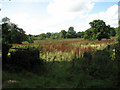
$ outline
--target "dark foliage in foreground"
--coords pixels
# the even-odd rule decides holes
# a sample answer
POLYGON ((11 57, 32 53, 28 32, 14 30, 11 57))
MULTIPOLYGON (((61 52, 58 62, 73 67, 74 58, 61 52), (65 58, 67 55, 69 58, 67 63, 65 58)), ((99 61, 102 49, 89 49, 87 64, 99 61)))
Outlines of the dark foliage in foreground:
POLYGON ((32 72, 39 70, 40 73, 43 69, 44 70, 44 68, 43 68, 45 63, 44 62, 39 56, 40 53, 39 50, 32 48, 29 48, 25 49, 19 49, 13 52, 12 51, 8 59, 3 67, 3 69, 7 69, 11 71, 18 72, 23 71, 21 70, 34 71, 32 72))
MULTIPOLYGON (((77 76, 79 77, 75 79, 78 79, 78 84, 75 86, 78 88, 117 88, 115 87, 119 88, 120 86, 119 87, 120 83, 119 85, 119 79, 118 79, 120 75, 119 70, 119 63, 118 65, 119 61, 118 62, 117 58, 120 57, 119 55, 116 55, 114 58, 114 53, 115 53, 112 48, 114 48, 117 46, 115 45, 111 45, 109 49, 108 47, 103 50, 98 50, 92 53, 93 52, 88 52, 84 53, 84 57, 82 58, 78 58, 74 59, 74 62, 72 64, 74 63, 74 65, 72 65, 71 70, 73 75, 77 76), (80 76, 81 75, 83 76, 80 76)), ((72 75, 71 78, 73 78, 72 75)))
POLYGON ((8 44, 2 43, 2 63, 3 65, 7 63, 7 58, 8 60, 7 55, 9 51, 9 50, 12 46, 8 44))

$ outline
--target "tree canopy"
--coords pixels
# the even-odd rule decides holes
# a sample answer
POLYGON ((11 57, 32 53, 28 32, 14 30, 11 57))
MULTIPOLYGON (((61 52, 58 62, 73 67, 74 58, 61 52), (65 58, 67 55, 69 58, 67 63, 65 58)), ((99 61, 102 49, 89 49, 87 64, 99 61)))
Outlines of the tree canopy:
POLYGON ((74 27, 69 27, 67 34, 66 33, 67 38, 76 38, 76 30, 75 32, 74 27))
POLYGON ((112 36, 116 36, 114 35, 116 34, 114 28, 111 28, 109 24, 108 27, 103 20, 98 20, 100 19, 96 20, 93 20, 93 21, 89 23, 91 27, 91 28, 85 31, 84 39, 85 37, 85 39, 94 40, 96 39, 101 40, 103 38, 109 39, 111 35, 112 36))
POLYGON ((2 19, 2 42, 5 43, 11 43, 9 44, 18 43, 22 43, 22 41, 26 40, 26 36, 25 31, 21 28, 19 28, 16 24, 12 23, 11 23, 9 18, 6 17, 2 19))
POLYGON ((83 38, 89 40, 97 40, 95 39, 102 40, 100 39, 105 38, 110 39, 108 38, 113 37, 117 35, 119 30, 117 29, 119 28, 114 29, 116 28, 110 27, 110 25, 106 25, 104 21, 102 20, 93 20, 93 21, 89 23, 91 27, 85 31, 83 32, 84 31, 80 32, 81 31, 77 32, 76 32, 72 26, 68 28, 68 31, 64 30, 64 29, 59 32, 53 33, 49 32, 45 33, 42 33, 38 35, 26 35, 24 30, 21 28, 20 28, 15 24, 10 22, 10 19, 7 17, 6 17, 2 19, 2 34, 3 42, 10 43, 22 43, 22 41, 26 40, 30 43, 33 43, 33 40, 36 39, 41 39, 39 40, 48 39, 57 39, 72 38, 83 38))

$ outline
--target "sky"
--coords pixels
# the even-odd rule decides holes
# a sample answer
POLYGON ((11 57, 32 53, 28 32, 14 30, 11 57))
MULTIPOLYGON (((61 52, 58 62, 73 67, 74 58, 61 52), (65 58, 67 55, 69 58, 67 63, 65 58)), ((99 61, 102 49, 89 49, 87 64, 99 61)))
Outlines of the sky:
POLYGON ((90 28, 89 22, 91 22, 96 19, 100 19, 105 21, 106 23, 106 25, 110 25, 112 27, 118 27, 118 1, 120 0, 10 0, 12 1, 6 0, 1 0, 0 3, 0 9, 1 7, 0 16, 0 20, 5 17, 7 17, 11 19, 9 20, 13 23, 17 24, 19 28, 23 28, 26 33, 27 34, 38 35, 42 33, 53 32, 61 32, 59 31, 64 30, 68 31, 68 28, 72 26, 76 32, 88 30, 86 29, 90 28))

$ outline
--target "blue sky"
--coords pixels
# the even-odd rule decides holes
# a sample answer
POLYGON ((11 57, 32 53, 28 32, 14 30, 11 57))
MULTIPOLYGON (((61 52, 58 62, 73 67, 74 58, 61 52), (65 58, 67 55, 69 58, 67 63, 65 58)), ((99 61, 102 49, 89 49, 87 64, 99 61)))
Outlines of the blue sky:
POLYGON ((90 12, 93 13, 98 13, 102 11, 104 11, 104 13, 107 9, 115 4, 118 4, 118 2, 96 2, 94 7, 92 11, 90 12))
POLYGON ((59 32, 64 29, 65 30, 67 31, 70 26, 73 26, 76 32, 77 31, 84 31, 90 27, 89 24, 89 22, 93 21, 95 19, 101 19, 105 21, 108 26, 108 24, 111 25, 113 27, 117 27, 118 25, 118 0, 115 0, 110 2, 107 0, 105 1, 107 2, 100 0, 15 0, 7 1, 9 0, 3 0, 1 1, 0 2, 0 8, 2 9, 0 12, 0 19, 4 18, 2 17, 6 17, 10 18, 11 22, 12 22, 18 25, 18 27, 23 28, 26 32, 28 34, 32 34, 36 35, 41 33, 52 32, 59 32))

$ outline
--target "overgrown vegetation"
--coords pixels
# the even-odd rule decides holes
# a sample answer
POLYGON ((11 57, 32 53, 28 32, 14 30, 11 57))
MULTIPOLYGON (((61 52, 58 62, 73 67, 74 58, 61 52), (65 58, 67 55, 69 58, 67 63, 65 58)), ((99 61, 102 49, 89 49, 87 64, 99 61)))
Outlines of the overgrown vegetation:
POLYGON ((5 22, 2 24, 6 26, 2 27, 4 31, 3 32, 2 58, 3 62, 3 78, 2 80, 3 84, 3 88, 120 88, 120 84, 119 80, 120 76, 120 60, 119 62, 120 58, 119 52, 120 54, 119 35, 119 29, 116 33, 115 29, 105 25, 105 22, 101 20, 94 20, 94 21, 90 23, 92 27, 84 32, 75 33, 74 27, 70 27, 67 32, 63 30, 59 33, 54 34, 52 33, 41 34, 37 36, 31 35, 25 35, 25 34, 24 30, 22 34, 19 30, 23 30, 18 28, 15 24, 10 24, 5 21, 9 21, 9 19, 4 17, 3 21, 5 22), (20 36, 18 41, 11 37, 17 37, 14 35, 16 35, 20 36), (118 41, 117 42, 115 38, 112 38, 116 35, 118 35, 118 41), (51 38, 52 40, 50 41, 46 38, 51 38), (38 40, 40 39, 45 39, 47 40, 38 40), (78 38, 76 39, 70 39, 72 38, 78 38), (82 38, 82 39, 77 39, 79 38, 77 37, 82 38), (69 39, 64 39, 66 38, 71 38, 69 39), (88 40, 92 40, 93 41, 88 41, 88 40), (25 36, 24 38, 23 40, 23 36, 25 36), (112 36, 110 40, 109 38, 112 36), (11 27, 14 26, 14 28, 11 27), (59 37, 60 40, 58 40, 59 37), (24 40, 29 40, 27 41, 24 40))
MULTIPOLYGON (((63 87, 68 88, 114 88, 118 87, 117 85, 118 79, 117 81, 118 69, 117 62, 115 57, 114 56, 114 51, 112 48, 114 46, 110 46, 111 48, 106 48, 103 50, 99 50, 92 52, 88 52, 84 53, 84 56, 76 57, 73 58, 72 61, 63 61, 65 60, 58 62, 60 61, 52 62, 46 62, 46 67, 47 72, 41 75, 40 75, 30 72, 22 70, 17 73, 9 71, 3 71, 3 88, 11 88, 9 87, 16 88, 65 88, 63 87), (10 76, 9 77, 7 76, 6 75, 6 74, 10 76), (32 78, 31 80, 29 79, 32 78)), ((40 69, 40 67, 38 71, 42 70, 40 69)))
POLYGON ((15 72, 19 72, 23 70, 31 71, 36 72, 36 71, 40 73, 42 71, 46 69, 43 68, 45 63, 44 64, 43 58, 42 60, 39 56, 39 52, 40 54, 39 50, 32 48, 28 48, 26 49, 19 49, 15 51, 10 52, 10 54, 7 61, 4 65, 3 68, 4 70, 8 70, 12 72, 12 71, 15 72))

